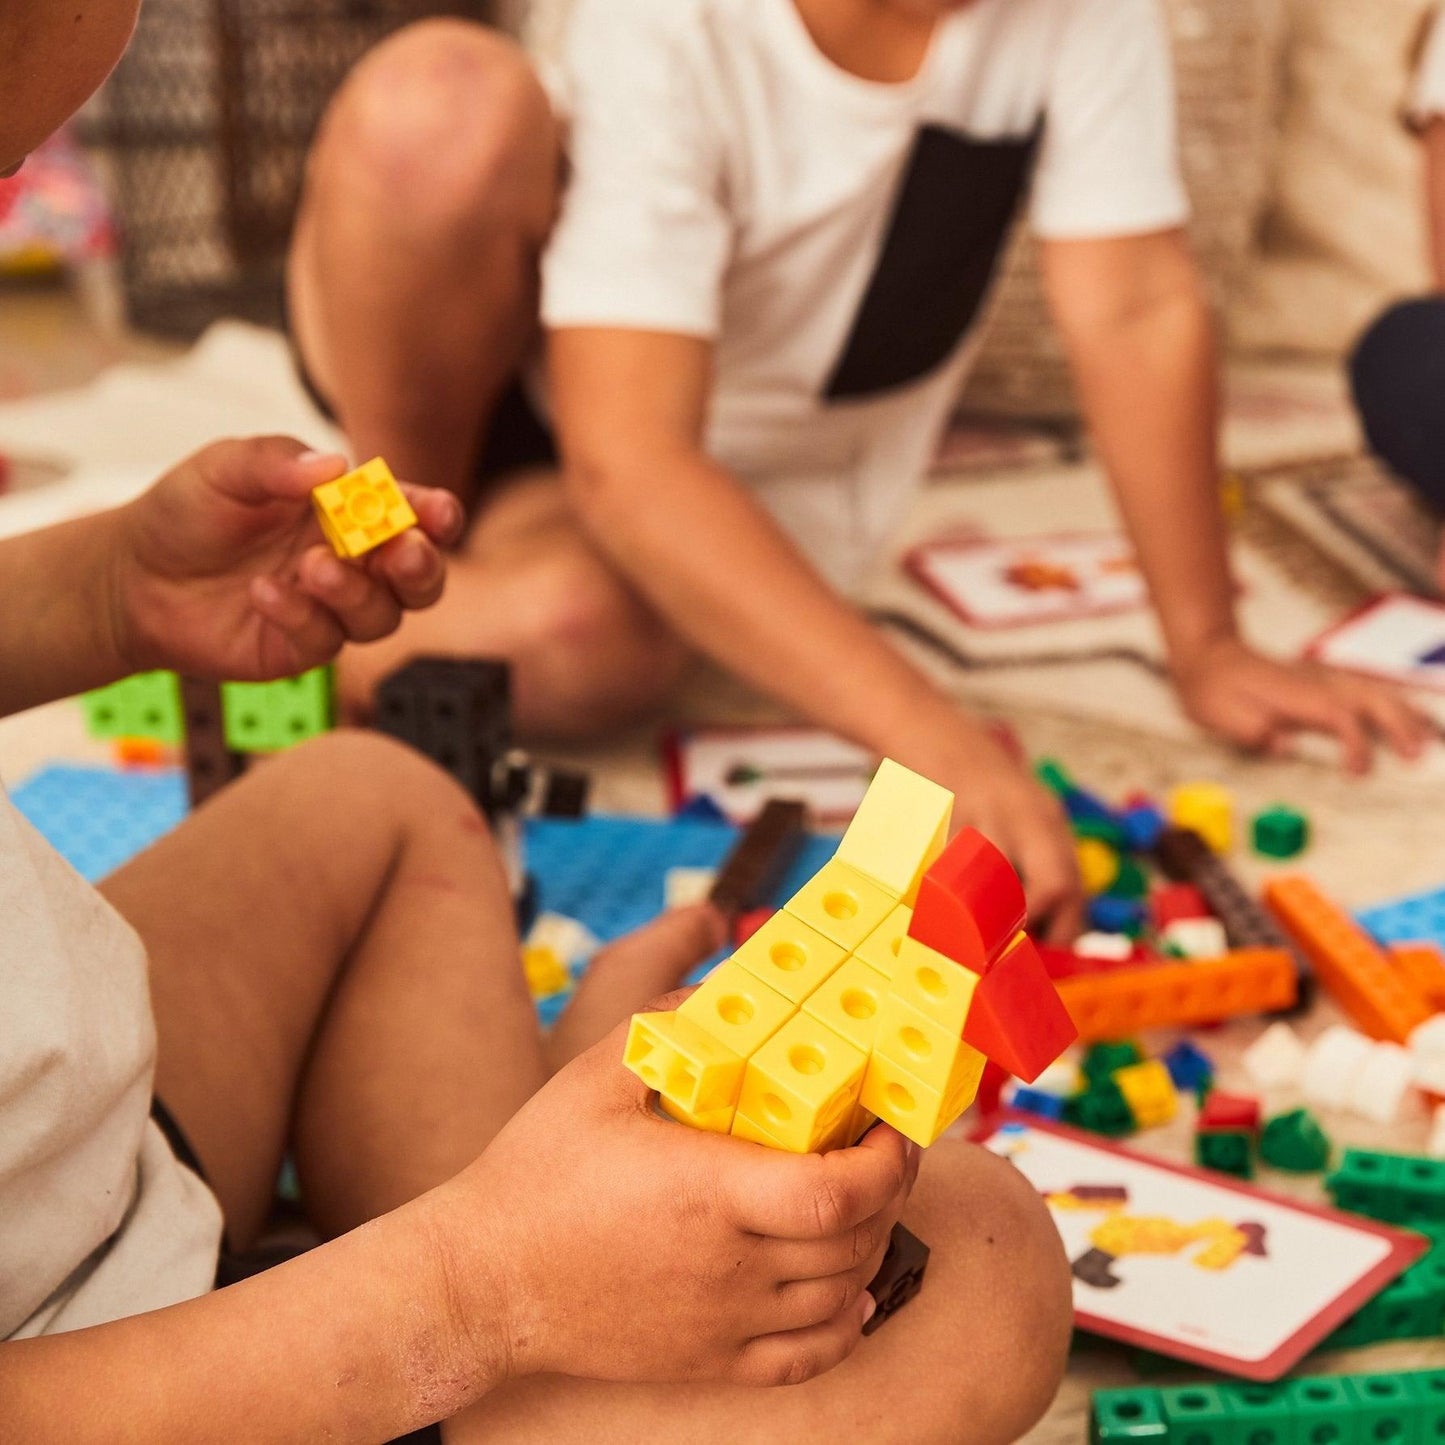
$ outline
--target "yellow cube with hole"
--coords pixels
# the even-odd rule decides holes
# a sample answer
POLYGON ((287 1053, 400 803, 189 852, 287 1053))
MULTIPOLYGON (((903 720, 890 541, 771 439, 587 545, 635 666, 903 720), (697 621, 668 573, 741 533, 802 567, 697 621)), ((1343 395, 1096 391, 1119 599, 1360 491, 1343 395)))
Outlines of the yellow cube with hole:
POLYGON ((910 937, 906 937, 900 947, 898 965, 891 982, 891 991, 947 1031, 961 1037, 979 978, 977 974, 910 937))
POLYGON ((897 904, 892 911, 854 951, 854 955, 876 971, 891 979, 896 969, 900 949, 912 919, 913 911, 908 905, 897 904))
POLYGON ((869 878, 906 904, 913 905, 922 875, 947 843, 954 798, 952 792, 887 758, 880 765, 837 850, 835 858, 869 878))
POLYGON ((324 534, 338 555, 344 558, 356 558, 417 524, 417 517, 384 460, 378 457, 336 480, 322 484, 312 490, 313 505, 324 534))
POLYGON ((691 1020, 680 1018, 676 1012, 652 1012, 633 1015, 625 1046, 623 1063, 649 1086, 688 1114, 704 1115, 736 1104, 744 1067, 744 1059, 691 1020))
POLYGON ((985 1062, 983 1054, 964 1044, 948 1078, 948 1090, 936 1089, 887 1056, 876 1052, 870 1057, 860 1096, 861 1106, 920 1146, 929 1147, 973 1102, 985 1062))
POLYGON ((848 952, 784 910, 780 910, 743 943, 732 959, 795 1004, 799 1004, 842 963, 848 952))
POLYGON ((795 1152, 809 1152, 840 1135, 853 1114, 867 1062, 867 1054, 811 1016, 799 1013, 790 1020, 747 1061, 732 1132, 739 1133, 738 1119, 744 1118, 795 1152))
POLYGON ((784 905, 788 913, 806 923, 834 943, 851 952, 888 917, 896 905, 895 897, 860 873, 833 859, 784 905))
POLYGON ((871 1051, 879 1010, 889 986, 888 981, 857 957, 847 960, 803 1001, 802 1010, 824 1024, 866 1053, 871 1051))
POLYGON ((677 1010, 678 1016, 697 1024, 742 1058, 749 1057, 797 1011, 793 1003, 734 960, 729 958, 716 966, 700 986, 677 1010))
POLYGON ((1170 1122, 1177 1112, 1178 1102, 1177 1092, 1165 1064, 1157 1058, 1115 1070, 1112 1077, 1122 1093, 1139 1128, 1155 1127, 1170 1122))
POLYGON ((659 1095, 659 1104, 663 1111, 676 1121, 704 1131, 726 1134, 731 1132, 735 1111, 731 1105, 701 1113, 695 1113, 687 1110, 665 1096, 659 1095))
POLYGON ((874 1033, 873 1052, 884 1055, 907 1070, 916 1078, 942 1094, 950 1092, 955 1082, 955 1070, 960 1058, 977 1051, 971 1049, 958 1032, 944 1026, 894 991, 883 998, 874 1033))

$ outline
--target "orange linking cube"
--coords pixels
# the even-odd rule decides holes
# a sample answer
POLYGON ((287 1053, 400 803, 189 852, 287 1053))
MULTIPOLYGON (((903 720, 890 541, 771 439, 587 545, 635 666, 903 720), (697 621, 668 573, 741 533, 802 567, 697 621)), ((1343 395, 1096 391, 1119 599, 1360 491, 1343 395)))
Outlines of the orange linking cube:
POLYGON ((324 534, 337 554, 353 560, 417 524, 417 517, 398 485, 385 461, 378 457, 337 479, 317 486, 312 492, 313 505, 324 534))
POLYGON ((818 1152, 852 1143, 878 1117, 921 1145, 930 1144, 973 1102, 987 1057, 1031 1081, 1076 1037, 1069 1016, 1023 927, 1025 899, 1017 876, 996 848, 970 828, 945 846, 953 799, 946 790, 885 759, 833 859, 673 1012, 634 1015, 623 1062, 660 1095, 664 1111, 684 1123, 794 1152, 818 1152))

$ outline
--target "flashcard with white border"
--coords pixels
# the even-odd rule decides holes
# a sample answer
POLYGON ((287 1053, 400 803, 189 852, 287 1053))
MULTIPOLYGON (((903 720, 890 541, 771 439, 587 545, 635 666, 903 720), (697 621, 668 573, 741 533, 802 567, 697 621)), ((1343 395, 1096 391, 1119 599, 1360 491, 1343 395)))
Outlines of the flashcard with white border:
POLYGON ((1379 597, 1323 633, 1305 649, 1308 657, 1343 669, 1387 679, 1409 686, 1445 692, 1445 605, 1408 594, 1389 594, 1379 597))
POLYGON ((1265 1381, 1277 1379, 1429 1248, 1424 1237, 1341 1212, 1307 1206, 1209 1172, 1151 1159, 1076 1131, 1023 1115, 1003 1114, 985 1124, 976 1141, 1012 1162, 1044 1196, 1064 1243, 1072 1271, 1076 1322, 1081 1328, 1230 1374, 1265 1381))

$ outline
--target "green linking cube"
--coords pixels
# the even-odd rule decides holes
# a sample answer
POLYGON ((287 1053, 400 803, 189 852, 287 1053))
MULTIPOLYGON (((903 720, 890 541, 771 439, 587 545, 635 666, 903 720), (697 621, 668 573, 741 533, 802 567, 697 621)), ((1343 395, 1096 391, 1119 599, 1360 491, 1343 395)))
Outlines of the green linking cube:
POLYGON ((146 739, 178 747, 185 737, 184 716, 176 674, 164 670, 133 675, 81 697, 90 736, 101 739, 146 739))
POLYGON ((265 683, 224 683, 221 690, 226 743, 234 751, 254 753, 279 751, 326 732, 333 726, 332 675, 330 667, 320 667, 294 678, 265 683))

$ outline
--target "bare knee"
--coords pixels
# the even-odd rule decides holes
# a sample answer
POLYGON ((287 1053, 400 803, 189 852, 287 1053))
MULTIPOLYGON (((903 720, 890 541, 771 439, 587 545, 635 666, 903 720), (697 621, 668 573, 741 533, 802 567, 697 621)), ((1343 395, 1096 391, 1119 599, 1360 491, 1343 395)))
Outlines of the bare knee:
POLYGON ((358 65, 339 92, 323 120, 308 174, 309 200, 333 198, 346 207, 376 206, 378 216, 419 230, 444 225, 472 228, 510 221, 541 239, 551 222, 558 142, 551 106, 528 60, 513 42, 475 23, 438 17, 413 24, 377 46, 358 65))

